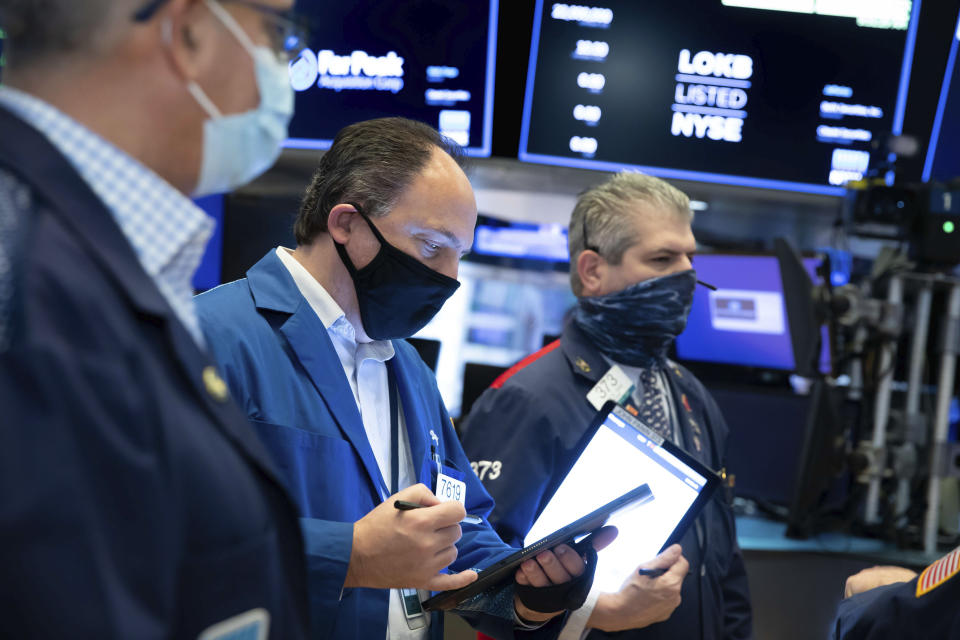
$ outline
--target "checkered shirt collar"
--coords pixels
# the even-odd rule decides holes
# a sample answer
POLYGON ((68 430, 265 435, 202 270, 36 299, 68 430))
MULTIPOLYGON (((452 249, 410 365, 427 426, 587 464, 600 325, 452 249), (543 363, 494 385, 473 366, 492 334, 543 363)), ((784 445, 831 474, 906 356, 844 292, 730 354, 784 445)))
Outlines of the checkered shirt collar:
POLYGON ((132 244, 141 263, 150 276, 156 278, 191 241, 201 236, 204 245, 213 229, 214 222, 188 198, 141 163, 44 101, 12 88, 0 86, 0 102, 42 131, 65 156, 112 213, 124 234, 132 244))

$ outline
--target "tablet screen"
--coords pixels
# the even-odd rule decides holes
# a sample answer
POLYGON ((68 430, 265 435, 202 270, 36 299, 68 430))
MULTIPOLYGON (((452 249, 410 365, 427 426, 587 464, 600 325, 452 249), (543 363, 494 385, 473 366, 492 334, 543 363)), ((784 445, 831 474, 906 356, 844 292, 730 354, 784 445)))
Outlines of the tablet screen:
POLYGON ((529 545, 568 523, 581 517, 641 483, 647 483, 656 499, 611 517, 607 524, 618 526, 618 538, 600 554, 594 583, 602 592, 615 592, 638 565, 656 556, 675 531, 708 483, 707 474, 699 472, 668 450, 660 437, 645 428, 619 406, 606 416, 525 537, 524 544, 529 545))

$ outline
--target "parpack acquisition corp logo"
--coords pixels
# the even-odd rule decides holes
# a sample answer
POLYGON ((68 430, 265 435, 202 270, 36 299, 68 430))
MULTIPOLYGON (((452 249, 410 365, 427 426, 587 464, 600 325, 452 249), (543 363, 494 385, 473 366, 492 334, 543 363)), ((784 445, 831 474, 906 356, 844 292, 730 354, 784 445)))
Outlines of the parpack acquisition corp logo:
POLYGON ((395 94, 404 88, 403 71, 404 58, 392 51, 382 56, 377 56, 361 50, 356 50, 348 55, 339 55, 331 50, 321 50, 316 53, 310 49, 305 49, 289 64, 289 74, 292 87, 297 91, 305 91, 314 86, 335 91, 348 90, 389 91, 395 94))

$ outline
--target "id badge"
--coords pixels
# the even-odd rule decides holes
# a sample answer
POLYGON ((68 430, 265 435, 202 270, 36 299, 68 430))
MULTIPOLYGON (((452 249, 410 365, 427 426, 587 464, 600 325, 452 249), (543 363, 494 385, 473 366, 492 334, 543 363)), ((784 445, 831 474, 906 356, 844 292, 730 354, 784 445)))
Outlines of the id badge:
POLYGON ((399 589, 404 613, 408 628, 412 630, 420 629, 425 627, 427 623, 426 615, 423 609, 419 593, 417 589, 399 589))
POLYGON ((435 494, 441 502, 452 501, 456 501, 461 503, 466 509, 466 485, 463 479, 462 473, 448 466, 443 465, 437 475, 435 490, 435 494))
POLYGON ((618 365, 613 365, 588 393, 586 398, 598 412, 609 399, 620 405, 633 394, 634 384, 618 365))

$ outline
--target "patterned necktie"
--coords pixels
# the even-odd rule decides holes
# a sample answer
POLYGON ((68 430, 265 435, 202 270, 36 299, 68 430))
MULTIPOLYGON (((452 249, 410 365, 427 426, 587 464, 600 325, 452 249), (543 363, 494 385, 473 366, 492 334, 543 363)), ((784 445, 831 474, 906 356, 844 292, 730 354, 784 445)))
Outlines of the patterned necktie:
POLYGON ((658 434, 667 439, 672 441, 672 429, 667 415, 664 409, 664 401, 655 370, 650 368, 642 368, 639 375, 639 381, 642 387, 642 394, 639 411, 639 417, 643 423, 658 434))

